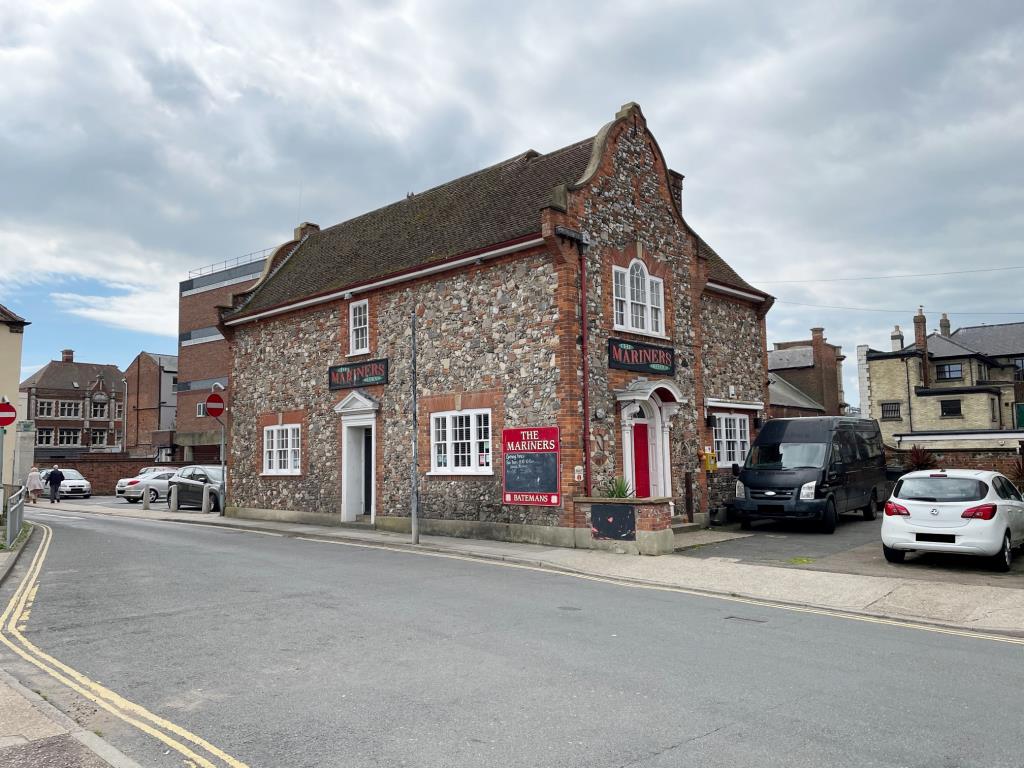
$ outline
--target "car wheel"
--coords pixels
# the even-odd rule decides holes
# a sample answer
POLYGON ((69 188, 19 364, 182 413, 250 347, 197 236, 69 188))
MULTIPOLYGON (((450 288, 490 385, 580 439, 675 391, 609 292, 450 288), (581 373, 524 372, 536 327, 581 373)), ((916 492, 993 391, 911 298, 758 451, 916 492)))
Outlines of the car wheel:
POLYGON ((158 502, 159 495, 158 490, 154 488, 150 488, 148 492, 149 496, 150 504, 158 502))
POLYGON ((883 544, 883 553, 886 560, 891 563, 900 563, 904 562, 906 555, 906 551, 902 550, 898 550, 890 548, 883 544))
POLYGON ((869 503, 863 510, 864 519, 870 521, 876 519, 878 510, 878 501, 874 494, 873 494, 869 503))
POLYGON ((740 520, 740 526, 741 530, 751 530, 752 526, 752 521, 745 518, 740 520))
POLYGON ((1013 556, 1010 533, 1007 531, 1004 536, 1002 548, 999 553, 993 556, 990 561, 993 569, 1000 572, 1006 572, 1010 570, 1012 563, 1013 556))
POLYGON ((131 504, 135 504, 139 502, 139 499, 128 498, 124 499, 129 503, 131 504))
POLYGON ((91 498, 91 494, 87 494, 83 496, 84 499, 88 499, 91 498))
POLYGON ((833 501, 829 499, 820 524, 820 531, 826 534, 834 534, 837 524, 837 514, 835 505, 833 501))
POLYGON ((216 495, 212 495, 211 502, 211 512, 218 513, 220 512, 220 506, 219 499, 216 495))

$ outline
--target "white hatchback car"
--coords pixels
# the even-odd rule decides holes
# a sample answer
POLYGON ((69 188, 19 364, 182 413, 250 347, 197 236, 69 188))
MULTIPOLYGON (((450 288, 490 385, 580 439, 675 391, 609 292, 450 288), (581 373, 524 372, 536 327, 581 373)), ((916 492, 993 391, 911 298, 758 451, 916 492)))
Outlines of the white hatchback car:
POLYGON ((903 562, 907 551, 943 552, 987 557, 994 569, 1008 571, 1012 562, 1012 548, 1024 544, 1024 498, 1009 480, 997 472, 972 470, 951 469, 917 471, 901 476, 885 506, 881 532, 884 557, 891 563, 903 562))

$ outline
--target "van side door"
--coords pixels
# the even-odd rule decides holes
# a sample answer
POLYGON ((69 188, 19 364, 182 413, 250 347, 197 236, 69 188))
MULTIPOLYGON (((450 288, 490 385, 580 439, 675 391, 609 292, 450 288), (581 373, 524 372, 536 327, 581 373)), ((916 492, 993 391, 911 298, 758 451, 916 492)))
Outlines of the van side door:
POLYGON ((837 513, 842 513, 846 509, 848 490, 846 474, 847 469, 844 460, 840 437, 838 432, 833 434, 829 460, 826 472, 826 481, 834 500, 837 513))

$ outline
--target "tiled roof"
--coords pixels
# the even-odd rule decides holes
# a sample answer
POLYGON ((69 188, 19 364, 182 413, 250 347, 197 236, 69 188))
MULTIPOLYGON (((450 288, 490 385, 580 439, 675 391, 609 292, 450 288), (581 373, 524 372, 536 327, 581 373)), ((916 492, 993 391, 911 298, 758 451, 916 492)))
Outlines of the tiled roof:
POLYGON ((809 367, 813 367, 813 348, 809 346, 801 346, 768 351, 768 371, 809 367))
POLYGON ((950 339, 988 356, 1004 356, 1024 354, 1024 322, 976 326, 960 328, 951 334, 950 339))
POLYGON ((769 373, 769 403, 773 405, 795 407, 811 410, 818 410, 824 413, 825 407, 786 380, 775 374, 769 373))
POLYGON ((124 373, 115 365, 72 362, 52 361, 20 383, 20 388, 34 387, 49 389, 61 389, 87 391, 101 373, 109 389, 119 389, 124 373), (79 387, 73 386, 76 381, 79 387))
POLYGON ((21 325, 24 324, 30 324, 26 320, 10 310, 0 303, 0 323, 21 325))
MULTIPOLYGON (((225 317, 239 317, 355 286, 435 262, 540 234, 540 210, 552 202, 552 190, 561 183, 571 187, 588 170, 596 138, 590 138, 543 155, 531 150, 513 158, 309 235, 232 311, 225 317)), ((692 231, 697 241, 698 253, 708 259, 710 279, 734 288, 762 293, 745 282, 707 243, 692 231)))

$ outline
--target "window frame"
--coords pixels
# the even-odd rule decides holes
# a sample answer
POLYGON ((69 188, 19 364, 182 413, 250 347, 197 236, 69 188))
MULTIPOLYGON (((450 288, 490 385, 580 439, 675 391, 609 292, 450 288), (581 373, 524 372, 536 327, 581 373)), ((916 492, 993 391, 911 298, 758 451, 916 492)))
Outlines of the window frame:
POLYGON ((57 418, 81 419, 81 400, 58 400, 57 412, 58 414, 57 418), (64 413, 65 409, 73 412, 71 413, 64 413))
POLYGON ((430 469, 428 475, 494 476, 494 470, 494 423, 491 408, 479 408, 434 412, 429 415, 428 425, 430 436, 430 469), (455 466, 456 457, 463 454, 456 450, 456 444, 463 444, 469 442, 469 466, 455 466), (469 418, 468 432, 469 440, 456 440, 457 432, 456 419, 469 418), (482 417, 486 417, 486 438, 482 437, 482 417), (446 458, 443 466, 438 462, 441 454, 446 458), (480 465, 480 457, 486 457, 486 465, 480 465), (443 425, 443 429, 438 429, 439 423, 443 425), (444 448, 439 453, 439 447, 444 448))
POLYGON ((750 418, 748 414, 742 413, 714 413, 715 423, 713 430, 713 439, 716 459, 720 465, 743 464, 750 449, 750 418), (732 422, 732 437, 730 437, 730 427, 728 422, 732 422))
POLYGON ((261 448, 262 476, 295 476, 302 475, 302 425, 297 423, 287 423, 270 425, 263 428, 263 442, 261 448), (286 439, 283 443, 278 441, 278 435, 284 435, 286 439), (281 468, 282 457, 286 466, 281 468), (274 436, 268 441, 270 435, 274 436))
POLYGON ((104 447, 108 446, 108 430, 94 428, 90 430, 90 445, 100 446, 104 447), (103 436, 102 439, 98 441, 96 439, 97 435, 103 436))
POLYGON ((36 429, 36 440, 35 445, 40 446, 50 446, 54 445, 55 432, 53 427, 45 427, 36 429), (45 434, 48 439, 44 442, 41 438, 45 434))
POLYGON ((53 418, 55 411, 54 405, 55 401, 52 399, 38 399, 36 402, 36 417, 53 418), (48 406, 45 412, 40 407, 44 405, 48 406))
POLYGON ((955 381, 963 379, 963 362, 958 362, 956 363, 950 363, 936 364, 936 381, 955 381), (947 375, 943 375, 939 372, 944 369, 945 369, 948 375, 949 370, 954 368, 958 369, 959 373, 955 376, 947 375))
POLYGON ((349 340, 350 342, 348 356, 352 356, 365 354, 369 354, 370 350, 370 346, 369 335, 370 327, 368 299, 358 301, 354 301, 349 304, 349 340), (356 335, 357 330, 365 330, 365 346, 357 346, 356 335), (358 309, 364 309, 364 324, 357 326, 355 317, 358 309))
POLYGON ((1014 368, 1013 375, 1014 381, 1024 381, 1024 357, 1019 357, 1015 358, 1012 358, 1012 363, 1014 368))
POLYGON ((114 411, 114 420, 122 420, 124 416, 124 401, 118 400, 113 402, 115 406, 114 411))
POLYGON ((901 409, 902 402, 898 401, 887 401, 880 403, 880 419, 893 421, 902 420, 901 409), (895 415, 891 413, 887 415, 886 411, 887 407, 891 409, 895 407, 895 415))
POLYGON ((206 401, 200 401, 196 403, 196 417, 198 418, 207 417, 206 405, 206 401))
POLYGON ((104 401, 91 401, 90 406, 90 420, 94 419, 103 420, 108 419, 109 409, 109 404, 104 401), (99 413, 96 412, 98 407, 103 410, 99 413))
POLYGON ((615 330, 667 340, 664 279, 652 275, 644 262, 634 258, 626 267, 612 266, 612 323, 615 330), (640 270, 643 277, 643 285, 635 291, 633 271, 637 266, 640 270), (634 307, 639 309, 638 322, 634 321, 634 307), (658 328, 654 328, 656 317, 658 328))
POLYGON ((962 401, 961 399, 946 399, 939 401, 940 407, 940 418, 960 418, 963 416, 962 401), (956 413, 946 413, 947 404, 951 404, 956 403, 956 413))
POLYGON ((78 428, 57 428, 57 441, 56 445, 61 446, 81 446, 81 440, 82 430, 78 428), (66 433, 73 433, 74 438, 74 442, 65 442, 63 439, 66 433))

